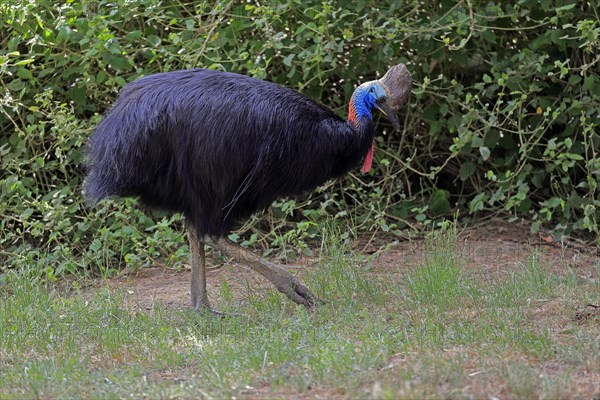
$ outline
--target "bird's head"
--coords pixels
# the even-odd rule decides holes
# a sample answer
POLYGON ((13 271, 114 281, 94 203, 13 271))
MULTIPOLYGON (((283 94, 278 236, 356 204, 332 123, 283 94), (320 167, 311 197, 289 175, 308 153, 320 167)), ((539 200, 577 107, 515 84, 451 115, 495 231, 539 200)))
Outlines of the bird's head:
MULTIPOLYGON (((362 117, 372 118, 371 112, 374 108, 379 111, 389 118, 396 130, 400 131, 400 125, 396 113, 409 96, 412 86, 412 78, 404 64, 398 64, 388 70, 384 76, 379 80, 367 82, 359 86, 355 91, 350 102, 349 111, 349 119, 353 124, 358 125, 362 117)), ((362 169, 363 173, 369 172, 372 163, 374 151, 374 141, 370 148, 366 154, 364 164, 362 169)))
POLYGON ((366 82, 362 84, 355 90, 350 103, 350 114, 349 119, 358 121, 363 116, 370 118, 372 117, 371 111, 374 109, 379 111, 391 121, 396 130, 400 130, 400 125, 396 113, 409 96, 412 86, 412 79, 410 74, 404 64, 398 64, 388 70, 384 77, 378 80, 366 82))

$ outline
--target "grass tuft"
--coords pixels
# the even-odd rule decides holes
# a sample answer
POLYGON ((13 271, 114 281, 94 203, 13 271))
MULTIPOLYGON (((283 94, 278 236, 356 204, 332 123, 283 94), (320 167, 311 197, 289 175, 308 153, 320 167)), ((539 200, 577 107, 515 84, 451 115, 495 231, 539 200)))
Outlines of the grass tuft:
POLYGON ((450 226, 427 236, 421 264, 417 265, 413 273, 407 276, 407 294, 409 301, 424 305, 433 305, 444 308, 451 308, 456 305, 460 304, 459 299, 465 300, 469 297, 478 296, 469 279, 465 274, 462 267, 464 261, 456 246, 457 234, 454 225, 450 226))

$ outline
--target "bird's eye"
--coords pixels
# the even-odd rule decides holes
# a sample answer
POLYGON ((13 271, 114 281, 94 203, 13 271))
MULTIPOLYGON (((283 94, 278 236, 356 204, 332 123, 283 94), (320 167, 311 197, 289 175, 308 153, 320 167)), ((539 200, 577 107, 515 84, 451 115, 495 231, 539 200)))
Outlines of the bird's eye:
POLYGON ((370 90, 371 93, 374 93, 375 92, 375 88, 373 87, 371 87, 370 90))

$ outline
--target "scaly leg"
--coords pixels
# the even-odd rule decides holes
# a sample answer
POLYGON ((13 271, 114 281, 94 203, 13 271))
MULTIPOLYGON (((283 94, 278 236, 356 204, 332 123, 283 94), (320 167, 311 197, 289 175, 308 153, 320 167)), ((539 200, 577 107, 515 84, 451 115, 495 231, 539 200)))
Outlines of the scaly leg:
POLYGON ((198 238, 194 226, 190 225, 188 231, 188 237, 191 256, 191 299, 192 307, 199 311, 202 309, 210 309, 210 305, 207 294, 206 289, 205 251, 204 246, 204 242, 198 238))
POLYGON ((248 266, 269 280, 281 292, 285 294, 293 301, 298 304, 301 304, 309 308, 324 302, 311 293, 308 288, 288 271, 282 267, 259 257, 250 251, 227 239, 210 240, 210 242, 217 248, 240 263, 248 266))
POLYGON ((193 225, 188 226, 188 236, 191 255, 191 301, 192 307, 199 312, 208 311, 214 315, 219 316, 225 316, 225 314, 218 312, 212 310, 207 294, 206 285, 206 267, 205 246, 204 241, 199 238, 193 225))

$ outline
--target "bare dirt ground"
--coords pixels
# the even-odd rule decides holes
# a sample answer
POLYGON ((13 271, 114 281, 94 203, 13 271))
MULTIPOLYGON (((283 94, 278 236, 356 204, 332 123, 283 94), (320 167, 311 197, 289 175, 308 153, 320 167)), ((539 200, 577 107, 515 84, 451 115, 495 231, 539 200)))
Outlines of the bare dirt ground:
MULTIPOLYGON (((555 242, 547 234, 532 235, 524 225, 497 220, 480 227, 467 229, 459 233, 456 248, 466 266, 485 281, 500 279, 517 265, 526 263, 533 253, 539 255, 539 263, 562 274, 568 266, 580 279, 589 280, 598 279, 596 266, 600 261, 600 247, 587 245, 577 241, 555 242)), ((154 303, 161 303, 167 307, 180 308, 188 307, 190 292, 189 286, 190 270, 176 271, 160 267, 149 267, 134 273, 128 273, 105 282, 110 288, 123 288, 131 305, 147 309, 154 303)), ((364 245, 360 244, 355 247, 372 257, 365 262, 374 276, 382 274, 401 273, 404 268, 414 267, 423 262, 427 245, 424 239, 400 242, 383 238, 377 238, 364 245)), ((221 257, 214 253, 208 255, 207 260, 207 287, 210 298, 214 296, 225 281, 237 298, 243 298, 249 288, 254 291, 269 287, 269 283, 264 279, 246 267, 231 263, 223 263, 221 257)), ((294 273, 302 269, 318 268, 318 258, 309 259, 303 258, 286 267, 294 273)))

